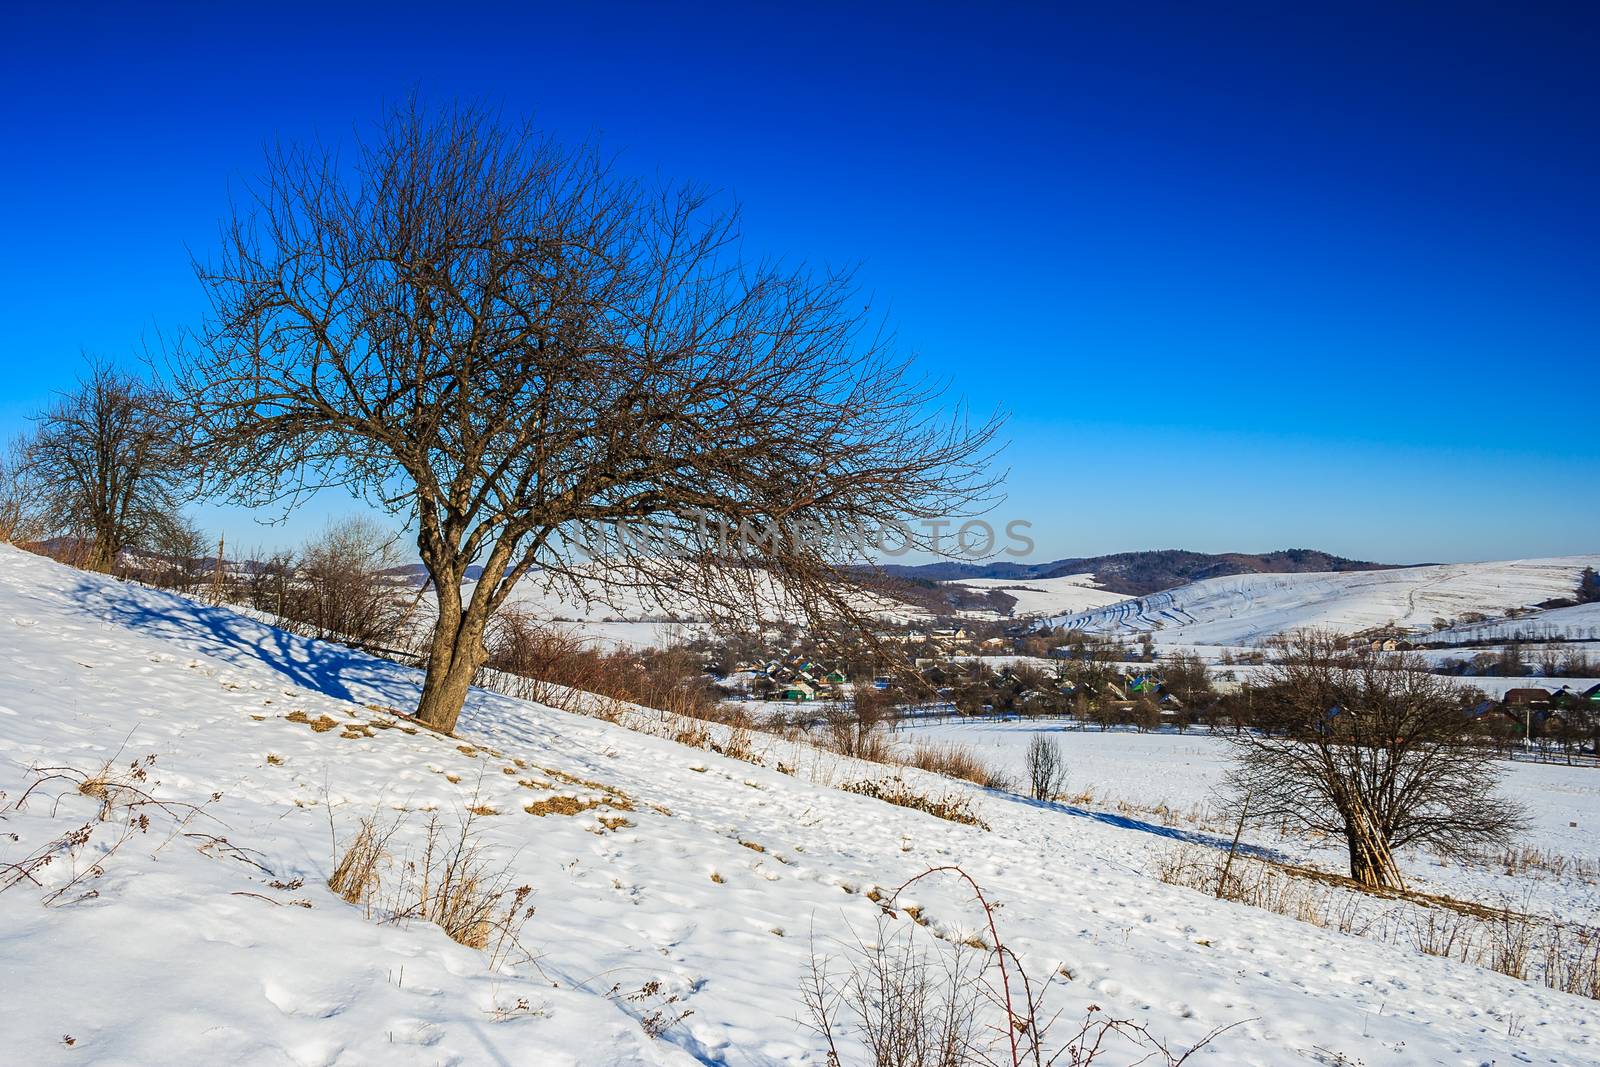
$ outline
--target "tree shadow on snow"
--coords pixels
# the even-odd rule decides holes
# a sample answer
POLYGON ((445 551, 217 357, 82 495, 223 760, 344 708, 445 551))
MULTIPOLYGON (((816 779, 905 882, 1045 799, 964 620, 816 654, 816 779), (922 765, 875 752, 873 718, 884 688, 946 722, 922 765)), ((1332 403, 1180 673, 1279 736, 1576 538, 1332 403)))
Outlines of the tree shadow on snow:
MULTIPOLYGON (((1227 851, 1232 845, 1232 837, 1196 830, 1189 830, 1166 826, 1123 815, 1089 809, 1061 803, 1040 801, 1025 796, 1013 796, 1017 802, 1037 808, 1088 819, 1122 829, 1146 833, 1183 843, 1227 851)), ((1287 854, 1272 848, 1252 844, 1241 840, 1237 850, 1239 855, 1277 862, 1290 862, 1292 858, 1287 854)))
POLYGON ((210 606, 173 594, 140 587, 82 579, 66 592, 78 606, 105 621, 176 643, 194 652, 238 667, 265 666, 296 686, 347 701, 382 704, 403 708, 415 705, 421 683, 414 670, 339 645, 298 636, 225 607, 210 606))

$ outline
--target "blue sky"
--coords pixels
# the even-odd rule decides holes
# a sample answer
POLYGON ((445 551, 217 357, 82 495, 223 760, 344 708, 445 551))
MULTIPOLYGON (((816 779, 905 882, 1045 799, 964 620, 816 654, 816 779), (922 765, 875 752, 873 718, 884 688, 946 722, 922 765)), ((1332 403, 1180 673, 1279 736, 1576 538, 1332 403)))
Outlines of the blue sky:
MULTIPOLYGON (((232 184, 255 172, 267 140, 342 137, 415 88, 426 100, 483 99, 571 140, 598 137, 628 171, 710 183, 743 201, 747 249, 825 264, 850 264, 924 365, 978 407, 1011 410, 1007 516, 1031 520, 1042 558, 1139 548, 1258 550, 1299 545, 1388 562, 1494 558, 1600 551, 1600 448, 1595 405, 1600 312, 1600 9, 1590 5, 1197 5, 1021 5, 999 13, 967 5, 385 5, 324 8, 12 8, 0 16, 5 255, 0 258, 0 432, 11 433, 77 371, 80 349, 122 359, 202 312, 189 254, 209 251, 232 184)), ((280 530, 210 507, 200 517, 239 545, 289 541, 358 504, 325 497, 280 530)))

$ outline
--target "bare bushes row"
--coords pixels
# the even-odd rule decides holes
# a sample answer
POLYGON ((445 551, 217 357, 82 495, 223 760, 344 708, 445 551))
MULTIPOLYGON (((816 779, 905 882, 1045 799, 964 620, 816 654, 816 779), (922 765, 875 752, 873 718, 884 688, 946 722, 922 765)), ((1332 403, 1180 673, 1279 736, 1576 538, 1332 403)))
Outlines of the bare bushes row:
POLYGON ((656 721, 644 724, 622 714, 617 704, 626 703, 691 720, 659 731, 676 741, 758 763, 751 731, 807 741, 835 754, 887 766, 910 767, 996 789, 1011 789, 1010 779, 961 745, 920 743, 907 747, 895 744, 882 727, 888 712, 881 695, 870 689, 859 689, 851 701, 825 704, 805 723, 792 724, 779 718, 760 723, 725 702, 707 679, 700 658, 687 648, 602 650, 567 630, 545 626, 522 612, 502 611, 489 638, 489 668, 507 677, 497 688, 523 699, 655 730, 656 721), (720 723, 720 730, 695 723, 720 723))
POLYGON ((498 614, 486 639, 489 655, 487 667, 521 679, 517 696, 574 712, 594 714, 594 706, 587 693, 697 719, 720 720, 726 717, 696 655, 681 646, 658 649, 603 649, 565 629, 543 625, 526 613, 507 608, 498 614))
POLYGON ((852 758, 890 766, 909 767, 999 790, 1009 790, 1013 785, 1007 776, 976 756, 969 748, 953 743, 916 742, 908 747, 897 744, 888 736, 885 727, 894 710, 887 695, 871 687, 857 687, 850 700, 831 703, 822 709, 820 729, 808 734, 808 740, 827 750, 852 758))

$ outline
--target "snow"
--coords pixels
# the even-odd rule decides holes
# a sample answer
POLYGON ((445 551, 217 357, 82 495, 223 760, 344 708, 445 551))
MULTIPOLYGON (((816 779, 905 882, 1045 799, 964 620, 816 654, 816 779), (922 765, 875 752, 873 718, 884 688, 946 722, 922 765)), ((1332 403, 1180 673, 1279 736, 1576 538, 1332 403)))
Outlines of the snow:
POLYGON ((1435 619, 1453 620, 1472 611, 1493 616, 1574 593, 1583 567, 1600 565, 1599 555, 1484 563, 1448 564, 1374 571, 1234 575, 1205 580, 1155 594, 1049 620, 1051 625, 1122 636, 1151 632, 1164 644, 1237 646, 1255 644, 1271 636, 1309 627, 1353 633, 1387 625, 1430 633, 1435 619))
MULTIPOLYGON (((1013 615, 1018 616, 1056 615, 1080 612, 1131 599, 1125 595, 1098 588, 1092 572, 1046 579, 961 579, 946 584, 960 585, 981 591, 1000 590, 1016 599, 1013 615)), ((974 615, 994 613, 966 612, 974 615)))
POLYGON ((1530 612, 1513 619, 1498 619, 1455 626, 1431 635, 1429 639, 1454 643, 1477 642, 1500 642, 1522 639, 1555 639, 1575 641, 1600 637, 1600 602, 1530 612))
MULTIPOLYGON (((1133 805, 1133 817, 1149 819, 1159 808, 1201 817, 1216 827, 1232 826, 1222 801, 1229 758, 1227 740, 1199 730, 1139 733, 1129 729, 1083 729, 1068 720, 1051 722, 946 720, 903 726, 896 735, 901 744, 924 742, 964 745, 1020 782, 1026 778, 1026 749, 1037 732, 1056 739, 1068 771, 1067 794, 1093 794, 1092 808, 1129 814, 1121 805, 1133 805)), ((1547 763, 1502 761, 1502 795, 1525 809, 1530 826, 1519 842, 1600 868, 1600 768, 1547 763)), ((1600 889, 1590 876, 1530 883, 1486 866, 1442 865, 1432 856, 1411 852, 1399 856, 1410 886, 1557 917, 1590 922, 1600 904, 1600 889)), ((1345 860, 1342 848, 1282 837, 1253 827, 1245 839, 1325 870, 1339 871, 1345 860)))
MULTIPOLYGON (((1042 805, 907 771, 914 788, 969 795, 988 832, 835 789, 883 770, 758 734, 759 766, 602 722, 475 690, 454 738, 396 728, 315 732, 287 715, 393 725, 397 720, 366 705, 405 709, 415 703, 417 672, 335 646, 289 636, 241 614, 78 572, 0 547, 0 864, 13 863, 75 826, 93 826, 77 871, 121 836, 121 817, 93 823, 95 801, 54 783, 17 802, 46 765, 89 770, 154 754, 149 789, 169 803, 204 807, 183 829, 167 814, 98 861, 103 873, 46 902, 74 873, 66 858, 0 895, 0 1002, 6 1006, 6 1058, 26 1064, 822 1064, 818 1040, 801 1023, 799 986, 813 949, 872 932, 881 911, 866 896, 942 864, 960 863, 999 901, 1001 931, 1029 968, 1072 971, 1054 994, 1070 1019, 1094 1002, 1184 1048, 1218 1026, 1238 1024, 1190 1062, 1223 1066, 1348 1062, 1385 1064, 1600 1063, 1600 1005, 1470 966, 1355 937, 1161 883, 1149 871, 1174 831, 1093 808, 1042 805), (485 844, 532 893, 537 912, 522 933, 538 961, 498 967, 428 924, 379 925, 323 888, 333 857, 329 820, 344 837, 361 815, 408 816, 393 847, 415 849, 426 808, 452 819, 471 803, 497 812, 477 820, 485 844), (607 828, 604 809, 537 817, 522 808, 561 793, 629 798, 631 825, 607 828), (668 1015, 659 1038, 639 1024, 655 1009, 668 1015)), ((928 928, 906 927, 916 938, 958 940, 978 927, 967 893, 946 881, 918 884, 928 928)), ((1151 762, 1099 754, 1104 773, 1172 788, 1208 760, 1195 754, 1151 762)), ((1551 771, 1584 827, 1592 830, 1595 797, 1551 771)), ((1184 838, 1217 847, 1216 837, 1195 830, 1184 838)))
MULTIPOLYGON (((1071 719, 1041 724, 1015 719, 982 721, 949 720, 903 727, 897 734, 901 739, 961 743, 1019 778, 1023 775, 1026 749, 1036 732, 1058 737, 1068 770, 1068 790, 1088 790, 1103 799, 1181 808, 1215 801, 1229 760, 1226 740, 1196 729, 1181 734, 1172 731, 1141 733, 1125 729, 1079 728, 1071 719)), ((1552 764, 1507 761, 1500 765, 1506 774, 1505 794, 1525 805, 1532 815, 1533 843, 1569 854, 1600 858, 1600 770, 1552 764)))
MULTIPOLYGON (((569 581, 543 578, 537 571, 521 580, 511 592, 507 605, 598 645, 608 647, 664 647, 706 631, 708 620, 691 596, 666 591, 658 595, 649 589, 624 585, 605 585, 596 578, 576 587, 569 581)), ((852 599, 852 606, 863 613, 897 623, 931 618, 925 609, 860 590, 852 599)), ((772 611, 774 620, 800 622, 805 618, 796 605, 772 611)), ((433 616, 426 600, 418 616, 418 625, 430 624, 433 616)), ((471 596, 474 582, 465 584, 463 596, 471 596)), ((780 598, 768 595, 767 602, 777 602, 780 598)))

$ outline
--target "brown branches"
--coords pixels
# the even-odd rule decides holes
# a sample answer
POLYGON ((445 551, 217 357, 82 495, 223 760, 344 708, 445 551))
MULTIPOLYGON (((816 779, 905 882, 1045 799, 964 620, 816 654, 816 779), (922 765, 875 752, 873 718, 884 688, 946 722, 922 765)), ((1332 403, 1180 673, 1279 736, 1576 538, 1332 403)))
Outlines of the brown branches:
MULTIPOLYGON (((0 892, 27 882, 40 889, 47 889, 45 872, 62 859, 71 866, 65 879, 45 893, 44 903, 51 906, 104 874, 106 862, 134 837, 148 832, 155 824, 150 815, 167 818, 172 827, 167 843, 180 834, 203 841, 201 852, 220 847, 230 855, 265 870, 258 862, 220 836, 186 831, 192 819, 204 813, 206 806, 156 798, 150 772, 156 759, 153 754, 118 767, 117 754, 92 773, 64 765, 33 768, 33 780, 8 810, 22 812, 37 793, 48 797, 50 785, 67 787, 51 799, 52 818, 68 795, 93 799, 99 805, 95 818, 58 835, 19 860, 0 864, 0 892), (95 860, 86 866, 79 866, 80 858, 95 839, 102 824, 114 823, 110 843, 101 842, 95 860)), ((67 902, 97 897, 97 890, 90 887, 67 902)), ((220 794, 213 794, 208 803, 220 799, 220 794)))
POLYGON ((555 583, 679 592, 726 619, 770 609, 775 597, 809 615, 860 616, 839 580, 840 567, 870 555, 856 531, 876 532, 913 517, 962 513, 987 495, 995 422, 938 414, 939 391, 913 378, 885 335, 868 324, 850 278, 739 260, 736 215, 694 188, 650 189, 614 175, 593 148, 571 149, 468 109, 429 114, 414 106, 393 112, 358 148, 353 165, 297 148, 274 152, 249 204, 225 228, 220 256, 200 270, 215 312, 174 367, 211 481, 249 504, 287 498, 315 485, 342 484, 409 517, 440 604, 419 716, 448 731, 483 654, 486 621, 529 572, 555 583), (760 545, 727 554, 727 531, 742 531, 760 545), (483 572, 468 596, 461 585, 472 563, 483 572))
POLYGON ((1236 761, 1231 777, 1237 795, 1251 797, 1252 816, 1346 838, 1353 878, 1373 886, 1400 887, 1400 877, 1393 850, 1412 844, 1459 856, 1505 844, 1522 822, 1518 809, 1495 792, 1498 779, 1491 750, 1479 743, 1465 710, 1469 698, 1412 654, 1390 655, 1363 647, 1349 649, 1332 634, 1304 633, 1294 636, 1250 693, 1259 728, 1234 734, 1236 761))
POLYGON ((56 404, 38 417, 35 431, 22 447, 21 456, 31 486, 40 498, 34 503, 49 529, 79 538, 83 545, 83 565, 92 570, 111 570, 119 553, 130 546, 153 547, 176 528, 186 456, 182 427, 170 418, 169 406, 150 386, 102 361, 94 361, 73 392, 61 395, 56 404))

